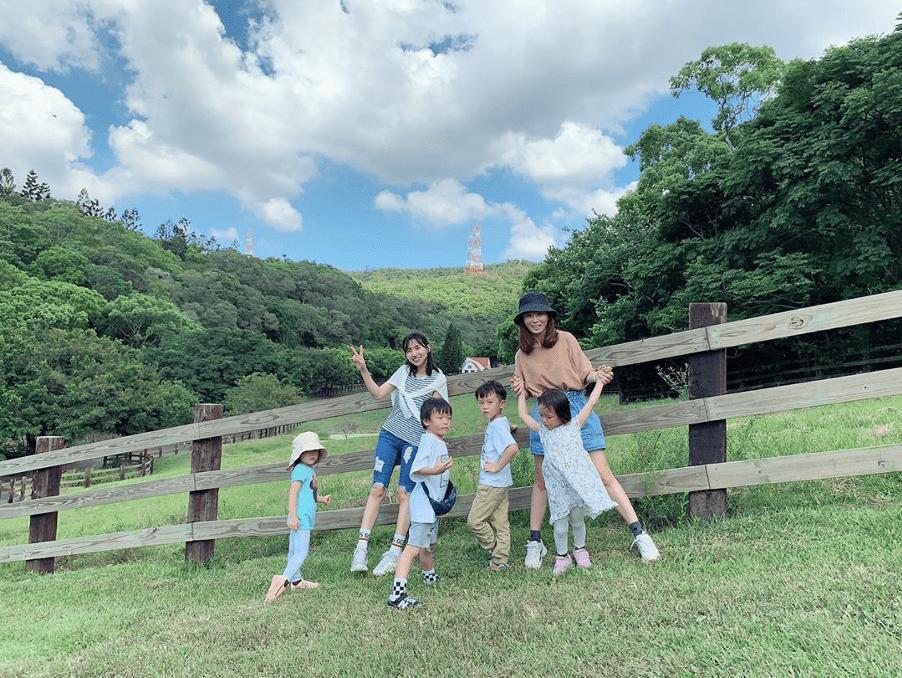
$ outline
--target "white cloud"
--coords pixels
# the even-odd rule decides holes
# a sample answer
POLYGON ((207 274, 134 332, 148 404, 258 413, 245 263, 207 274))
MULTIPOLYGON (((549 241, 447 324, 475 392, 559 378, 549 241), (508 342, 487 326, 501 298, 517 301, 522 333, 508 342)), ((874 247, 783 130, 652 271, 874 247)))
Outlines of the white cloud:
POLYGON ((499 162, 534 182, 544 197, 561 202, 581 215, 590 216, 593 210, 611 215, 616 212, 616 200, 624 193, 623 189, 614 188, 613 172, 628 163, 622 147, 616 144, 611 137, 589 126, 567 121, 562 124, 556 138, 528 139, 525 134, 510 133, 497 143, 499 162))
POLYGON ((489 204, 481 195, 468 191, 462 184, 452 179, 444 179, 433 184, 424 191, 414 191, 402 196, 389 191, 383 191, 376 197, 375 206, 379 209, 408 214, 414 221, 433 226, 447 226, 473 223, 480 220, 493 219, 510 225, 510 243, 502 255, 502 259, 524 259, 537 261, 542 259, 549 246, 557 244, 558 238, 557 228, 550 225, 539 227, 522 210, 512 203, 489 204))
POLYGON ((236 227, 230 227, 226 229, 211 229, 211 236, 215 237, 219 243, 227 246, 228 245, 235 241, 240 241, 240 237, 236 227))
POLYGON ((503 254, 503 259, 522 259, 536 261, 543 259, 548 249, 558 244, 557 230, 552 226, 539 227, 530 220, 525 220, 512 224, 510 244, 503 254))
MULTIPOLYGON (((83 185, 104 202, 132 194, 214 192, 235 196, 246 210, 282 232, 300 230, 303 220, 297 205, 305 186, 319 176, 318 161, 345 166, 394 186, 428 185, 428 189, 406 193, 382 192, 375 202, 380 209, 408 212, 416 221, 437 225, 458 223, 504 212, 503 206, 467 189, 466 183, 488 171, 509 171, 535 185, 542 195, 578 214, 609 213, 624 190, 612 177, 625 160, 611 135, 666 90, 668 77, 708 46, 734 41, 773 45, 782 59, 817 57, 829 44, 893 28, 898 2, 863 0, 854 5, 836 0, 770 0, 741 4, 707 0, 667 0, 657 4, 574 0, 461 0, 452 4, 414 0, 308 2, 279 0, 241 5, 253 15, 244 50, 228 36, 212 5, 196 0, 46 0, 29 4, 0 0, 0 44, 23 63, 63 74, 77 68, 104 79, 114 68, 122 85, 117 120, 94 129, 94 144, 108 143, 114 162, 92 170, 90 120, 59 90, 0 66, 0 139, 10 163, 36 168, 60 197, 74 197, 83 185)), ((511 250, 531 251, 553 241, 554 228, 508 219, 513 226, 511 250)))
POLYGON ((85 116, 61 91, 45 84, 37 78, 12 71, 0 62, 0 148, 2 152, 0 163, 12 170, 20 188, 30 169, 37 169, 39 181, 48 183, 55 194, 59 190, 74 197, 84 184, 73 183, 73 176, 88 174, 80 164, 80 159, 91 156, 91 134, 85 123, 85 116))
POLYGON ((375 200, 375 206, 379 209, 407 213, 413 220, 435 226, 445 226, 470 222, 490 216, 499 212, 499 207, 488 205, 481 195, 467 191, 466 187, 456 180, 449 178, 436 182, 423 191, 413 191, 402 197, 389 191, 380 191, 375 200))
POLYGON ((561 126, 555 138, 527 139, 525 134, 510 133, 498 143, 501 162, 542 185, 575 185, 590 186, 600 181, 609 181, 613 171, 625 165, 627 161, 622 148, 602 132, 587 125, 566 121, 561 126))
POLYGON ((44 71, 77 67, 93 70, 98 66, 99 61, 95 36, 96 26, 92 24, 88 3, 76 3, 69 0, 43 0, 25 5, 19 0, 0 0, 0 42, 19 60, 36 66, 44 71))
POLYGON ((274 198, 260 204, 256 204, 252 206, 254 212, 267 223, 271 225, 279 231, 286 232, 291 232, 300 230, 303 224, 301 215, 296 211, 286 199, 280 198, 274 198))

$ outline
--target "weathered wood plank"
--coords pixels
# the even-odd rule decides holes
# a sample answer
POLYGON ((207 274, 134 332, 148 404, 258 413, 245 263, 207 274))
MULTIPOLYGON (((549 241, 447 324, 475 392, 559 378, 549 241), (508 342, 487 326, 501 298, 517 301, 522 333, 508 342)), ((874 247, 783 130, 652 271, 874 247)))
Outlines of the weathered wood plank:
POLYGON ((902 317, 902 290, 767 315, 708 328, 712 348, 728 348, 741 345, 806 334, 895 318, 902 317))
POLYGON ((711 488, 724 488, 796 481, 877 474, 902 470, 902 444, 872 448, 864 448, 809 454, 712 464, 707 467, 711 488))
POLYGON ((703 423, 710 420, 707 410, 707 398, 689 401, 675 402, 665 405, 636 410, 628 410, 601 416, 604 431, 606 436, 610 436, 671 427, 703 423))
POLYGON ((22 502, 0 506, 0 520, 4 519, 108 504, 189 492, 195 488, 194 476, 187 475, 169 479, 145 481, 139 483, 111 488, 105 488, 84 492, 22 502))
MULTIPOLYGON (((105 488, 44 499, 0 505, 0 520, 4 519, 162 496, 193 491, 271 482, 284 481, 288 478, 287 464, 276 463, 264 465, 198 473, 164 480, 151 480, 113 488, 105 488)), ((363 450, 358 452, 328 456, 318 466, 317 472, 320 476, 358 471, 369 471, 372 467, 374 450, 363 450)), ((480 455, 483 438, 481 433, 449 440, 449 449, 453 457, 480 455)), ((521 426, 514 434, 514 438, 524 447, 528 447, 528 430, 521 426)))
POLYGON ((902 317, 902 290, 810 307, 727 323, 713 327, 696 329, 585 351, 594 365, 602 362, 616 367, 687 355, 699 352, 729 348, 751 343, 766 341, 894 318, 902 317))
MULTIPOLYGON (((60 491, 62 470, 60 466, 54 466, 35 473, 32 482, 32 496, 36 498, 42 498, 58 496, 60 491)), ((58 513, 52 512, 46 514, 30 516, 29 543, 52 542, 57 539, 58 513)), ((65 447, 65 440, 58 436, 39 436, 36 442, 36 454, 42 454, 65 447)), ((55 568, 55 558, 42 558, 26 561, 26 568, 40 574, 52 573, 55 568)))
POLYGON ((0 562, 8 562, 34 558, 58 557, 139 547, 164 545, 182 542, 191 537, 191 524, 158 527, 71 539, 0 548, 0 562))
MULTIPOLYGON (((727 393, 727 358, 725 348, 688 356, 688 396, 690 400, 719 396, 727 393)), ((689 450, 689 466, 695 466, 725 462, 727 458, 727 432, 725 419, 698 424, 692 424, 688 426, 689 450)), ((689 518, 721 517, 726 513, 727 499, 726 490, 703 490, 689 493, 689 518)), ((705 328, 727 323, 727 305, 723 303, 694 303, 689 305, 689 321, 690 329, 705 328)))
POLYGON ((625 475, 616 477, 627 494, 630 498, 671 494, 692 491, 701 491, 710 489, 707 477, 707 467, 703 465, 625 475))
POLYGON ((114 439, 70 447, 47 453, 40 460, 34 455, 0 462, 0 475, 16 474, 45 467, 49 464, 56 465, 63 465, 100 458, 104 456, 135 452, 156 447, 174 445, 199 438, 196 424, 189 424, 181 426, 114 439))
MULTIPOLYGON (((650 496, 713 489, 902 471, 902 444, 870 448, 864 448, 681 468, 618 476, 618 480, 630 497, 650 496)), ((145 546, 153 546, 199 540, 254 536, 275 536, 287 533, 286 516, 270 516, 257 518, 202 522, 101 535, 89 537, 0 548, 0 562, 71 555, 145 546)), ((317 517, 316 530, 355 529, 359 526, 364 507, 321 511, 317 517)), ((510 511, 529 510, 532 487, 517 487, 510 491, 510 511)), ((399 505, 389 504, 382 507, 377 521, 379 525, 395 524, 399 505)), ((469 512, 474 495, 462 495, 448 517, 463 517, 469 512)))
MULTIPOLYGON (((902 394, 902 368, 864 374, 668 404, 644 409, 618 412, 601 416, 605 433, 610 436, 775 412, 821 405, 902 394)), ((215 472, 220 475, 199 474, 196 480, 147 481, 112 490, 103 490, 11 505, 0 506, 0 519, 108 503, 115 501, 144 498, 193 490, 284 480, 285 466, 278 464, 264 466, 215 472), (166 483, 174 483, 170 489, 166 483)), ((328 456, 319 467, 321 475, 370 469, 373 450, 348 454, 328 456)), ((449 446, 452 456, 476 455, 481 451, 482 434, 450 439, 449 446)), ((528 430, 521 426, 513 435, 523 449, 528 447, 528 430)), ((40 456, 49 457, 57 452, 49 452, 40 456)))
POLYGON ((902 394, 902 368, 891 369, 818 381, 708 398, 707 407, 712 420, 725 419, 769 413, 897 395, 902 394))

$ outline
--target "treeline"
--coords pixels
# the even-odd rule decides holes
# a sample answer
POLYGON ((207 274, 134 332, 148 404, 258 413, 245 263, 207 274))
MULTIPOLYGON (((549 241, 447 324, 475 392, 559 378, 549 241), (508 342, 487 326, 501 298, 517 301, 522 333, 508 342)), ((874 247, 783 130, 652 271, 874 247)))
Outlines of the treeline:
MULTIPOLYGON (((545 291, 561 314, 560 322, 593 346, 608 345, 687 329, 689 303, 726 302, 733 320, 899 289, 902 283, 902 31, 862 40, 828 50, 820 59, 782 63, 771 49, 735 44, 709 49, 670 80, 674 96, 689 90, 704 92, 719 105, 710 133, 698 122, 681 118, 669 126, 651 126, 627 152, 641 164, 637 190, 621 199, 616 217, 594 217, 585 230, 574 232, 566 248, 551 250, 541 265, 527 273, 525 287, 545 291)), ((902 326, 889 321, 822 336, 758 344, 731 352, 731 372, 780 380, 783 369, 833 364, 851 355, 866 363, 872 349, 902 344, 902 326)), ((502 360, 512 355, 511 322, 499 330, 506 339, 502 360)), ((634 382, 660 381, 653 371, 632 371, 634 382)))
MULTIPOLYGON (((468 315, 463 310, 449 310, 439 301, 369 291, 346 274, 328 265, 251 257, 195 233, 186 220, 161 225, 152 239, 140 234, 138 213, 104 210, 83 191, 76 204, 55 200, 32 172, 26 186, 18 192, 9 170, 0 171, 0 426, 0 455, 23 455, 39 435, 61 435, 74 442, 89 432, 128 434, 189 422, 196 402, 224 402, 230 415, 298 403, 300 396, 352 386, 360 377, 350 361, 349 343, 364 343, 372 373, 386 377, 404 361, 399 339, 414 329, 427 333, 446 372, 458 370, 466 354, 496 356, 495 319, 468 315)), ((515 290, 505 304, 507 314, 516 303, 515 290)))

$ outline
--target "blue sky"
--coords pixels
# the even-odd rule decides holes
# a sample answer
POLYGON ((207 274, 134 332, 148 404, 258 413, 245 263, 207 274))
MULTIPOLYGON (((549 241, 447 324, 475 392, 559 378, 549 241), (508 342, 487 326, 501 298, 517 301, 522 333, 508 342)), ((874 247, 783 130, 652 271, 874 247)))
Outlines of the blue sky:
POLYGON ((713 105, 697 96, 670 97, 667 79, 709 46, 738 42, 773 46, 781 59, 814 58, 849 39, 893 31, 899 3, 877 0, 855 2, 680 0, 652 3, 598 0, 457 0, 285 0, 207 3, 196 0, 45 0, 29 4, 0 0, 0 166, 12 169, 19 186, 32 167, 58 198, 74 200, 83 187, 104 206, 137 209, 148 236, 164 221, 187 218, 197 232, 245 250, 251 231, 254 256, 318 261, 349 271, 383 267, 422 268, 465 265, 468 228, 481 222, 483 260, 489 264, 511 259, 540 260, 549 246, 565 244, 567 229, 582 228, 591 212, 614 214, 617 200, 637 178, 637 168, 621 152, 651 124, 668 124, 680 115, 703 120, 712 118, 713 105))

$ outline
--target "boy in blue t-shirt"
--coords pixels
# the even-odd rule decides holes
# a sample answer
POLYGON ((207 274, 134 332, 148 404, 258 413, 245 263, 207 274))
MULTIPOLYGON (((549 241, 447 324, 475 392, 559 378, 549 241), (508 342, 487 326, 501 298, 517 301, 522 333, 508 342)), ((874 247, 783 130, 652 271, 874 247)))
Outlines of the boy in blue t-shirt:
POLYGON ((420 601, 408 595, 407 590, 409 572, 414 559, 419 558, 424 583, 432 586, 438 579, 434 567, 433 551, 438 535, 439 519, 432 506, 431 497, 443 498, 450 481, 450 469, 453 463, 444 440, 452 423, 452 406, 442 398, 428 398, 422 405, 420 415, 424 430, 409 476, 416 484, 410 495, 410 510, 411 522, 408 541, 398 561, 391 593, 388 598, 388 605, 397 610, 402 610, 419 605, 420 601), (429 494, 425 491, 424 486, 428 486, 429 494))
POLYGON ((467 526, 476 536, 480 546, 490 552, 491 560, 485 568, 495 572, 507 569, 511 542, 509 518, 509 489, 513 483, 511 470, 509 464, 519 449, 511 433, 509 422, 503 413, 506 402, 506 390, 498 381, 489 381, 478 387, 475 393, 481 414, 488 420, 480 461, 479 483, 468 518, 467 526))

